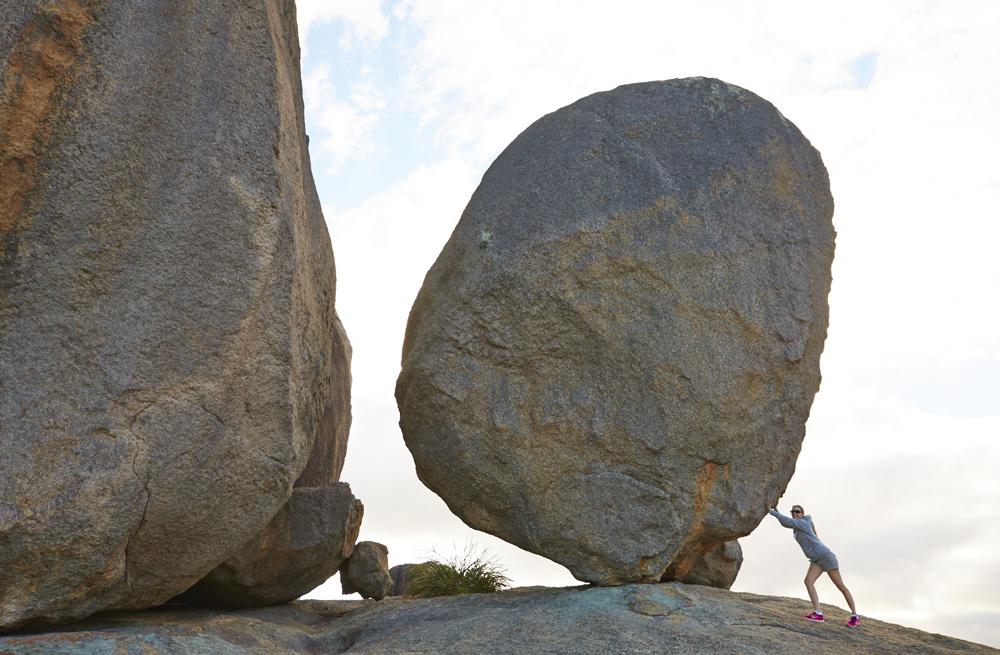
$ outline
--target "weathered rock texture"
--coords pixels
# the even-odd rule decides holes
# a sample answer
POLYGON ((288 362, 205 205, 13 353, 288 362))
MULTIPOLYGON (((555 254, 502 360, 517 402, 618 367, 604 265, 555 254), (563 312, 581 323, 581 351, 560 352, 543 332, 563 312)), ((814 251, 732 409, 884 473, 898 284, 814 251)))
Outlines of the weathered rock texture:
POLYGON ((306 467, 294 484, 292 495, 267 526, 189 590, 178 597, 179 602, 227 608, 262 606, 292 601, 309 592, 332 576, 351 553, 359 532, 363 515, 363 504, 353 496, 347 483, 337 482, 344 463, 351 420, 350 389, 351 346, 339 318, 335 314, 332 359, 333 370, 343 374, 348 383, 334 386, 334 395, 324 413, 306 467))
POLYGON ((298 598, 326 581, 352 553, 362 521, 363 504, 353 496, 348 483, 337 483, 328 487, 296 487, 288 501, 262 532, 241 547, 208 575, 180 597, 182 601, 195 604, 224 607, 246 607, 285 603, 298 598))
POLYGON ((278 607, 222 613, 199 610, 152 610, 142 613, 114 613, 68 628, 63 632, 0 638, 0 652, 12 655, 50 655, 54 653, 157 653, 168 655, 268 654, 435 655, 486 653, 493 655, 547 654, 556 655, 660 654, 699 655, 998 655, 1000 651, 965 641, 864 618, 860 629, 846 629, 842 624, 848 613, 826 605, 827 624, 810 624, 799 618, 810 611, 807 601, 728 592, 713 588, 671 584, 571 589, 534 589, 429 599, 389 599, 376 603, 368 601, 306 601, 278 607))
POLYGON ((305 468, 295 482, 294 487, 327 487, 339 481, 345 460, 349 433, 352 419, 351 408, 351 368, 352 348, 339 317, 334 315, 331 361, 332 368, 336 373, 339 384, 333 385, 332 392, 328 405, 324 409, 311 454, 305 468))
POLYGON ((736 540, 720 544, 709 551, 695 563, 687 573, 681 578, 681 582, 688 584, 705 585, 725 589, 730 589, 736 579, 743 561, 742 549, 736 540))
POLYGON ((172 2, 77 0, 0 0, 0 528, 0 629, 77 618, 108 607, 139 608, 161 603, 191 585, 262 529, 286 501, 316 442, 339 443, 350 375, 342 367, 348 349, 334 312, 334 260, 310 172, 304 130, 294 6, 291 0, 172 2))
POLYGON ((681 578, 708 548, 749 533, 792 476, 811 403, 820 381, 819 360, 826 332, 834 239, 829 181, 818 152, 772 105, 752 93, 717 80, 695 78, 624 86, 588 97, 540 119, 519 136, 490 167, 422 287, 410 314, 396 391, 402 430, 420 478, 466 523, 565 565, 579 579, 601 584, 681 578))
POLYGON ((380 600, 390 594, 393 581, 388 568, 388 550, 386 546, 377 542, 364 541, 357 543, 350 557, 341 565, 340 572, 343 594, 359 593, 363 598, 380 600))

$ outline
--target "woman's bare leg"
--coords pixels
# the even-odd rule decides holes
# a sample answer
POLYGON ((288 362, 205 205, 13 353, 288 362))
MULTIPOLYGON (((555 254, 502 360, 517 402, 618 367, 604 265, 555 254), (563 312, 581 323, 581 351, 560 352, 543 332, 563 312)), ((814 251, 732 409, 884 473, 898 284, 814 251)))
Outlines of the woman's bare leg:
POLYGON ((814 583, 819 578, 822 573, 820 566, 814 563, 811 563, 807 572, 804 582, 815 612, 819 613, 821 610, 819 605, 818 596, 814 583))
POLYGON ((852 595, 844 583, 839 570, 828 571, 828 575, 843 595, 851 610, 852 614, 857 614, 855 604, 852 595))

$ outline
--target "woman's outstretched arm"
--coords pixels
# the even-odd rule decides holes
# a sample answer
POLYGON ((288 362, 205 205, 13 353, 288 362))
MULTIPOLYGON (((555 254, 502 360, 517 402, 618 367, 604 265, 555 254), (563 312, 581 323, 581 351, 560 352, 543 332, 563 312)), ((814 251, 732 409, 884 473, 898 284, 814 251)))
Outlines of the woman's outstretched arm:
POLYGON ((787 528, 804 530, 808 532, 812 532, 807 522, 803 519, 795 519, 781 513, 775 508, 769 509, 769 513, 777 519, 781 525, 787 528))

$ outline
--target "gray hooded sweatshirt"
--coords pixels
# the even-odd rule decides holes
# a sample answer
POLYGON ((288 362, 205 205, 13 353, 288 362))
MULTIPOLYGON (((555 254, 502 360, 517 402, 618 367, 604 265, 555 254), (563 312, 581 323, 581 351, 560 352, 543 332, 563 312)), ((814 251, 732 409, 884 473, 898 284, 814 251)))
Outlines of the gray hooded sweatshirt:
POLYGON ((775 509, 771 509, 769 513, 777 519, 782 526, 793 529, 795 538, 807 558, 811 561, 815 561, 828 554, 832 554, 831 550, 822 543, 816 535, 811 516, 807 515, 797 519, 784 515, 775 509))

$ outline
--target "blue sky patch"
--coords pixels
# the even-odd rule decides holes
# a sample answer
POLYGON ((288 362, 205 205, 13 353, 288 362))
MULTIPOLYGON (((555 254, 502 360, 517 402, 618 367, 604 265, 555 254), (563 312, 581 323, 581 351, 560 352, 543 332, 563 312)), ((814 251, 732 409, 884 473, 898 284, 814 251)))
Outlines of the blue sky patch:
POLYGON ((869 87, 873 79, 877 65, 878 57, 878 53, 873 51, 861 55, 853 60, 850 65, 850 70, 853 80, 853 86, 860 89, 865 89, 869 87))

